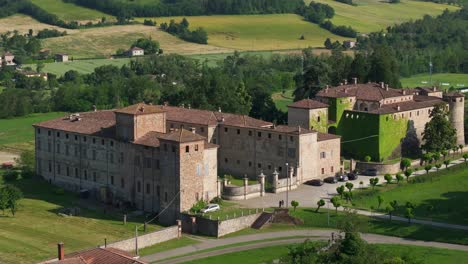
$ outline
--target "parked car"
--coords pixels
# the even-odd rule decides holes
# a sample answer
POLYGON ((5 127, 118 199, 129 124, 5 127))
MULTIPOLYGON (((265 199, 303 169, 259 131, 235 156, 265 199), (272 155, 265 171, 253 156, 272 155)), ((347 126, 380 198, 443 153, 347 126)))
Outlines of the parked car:
POLYGON ((201 209, 201 212, 204 213, 212 212, 220 210, 220 206, 217 204, 208 204, 205 208, 201 209))
POLYGON ((312 179, 314 180, 310 180, 304 183, 307 185, 318 186, 322 186, 324 184, 323 180, 319 179, 312 179))
POLYGON ((348 180, 348 176, 346 175, 341 175, 337 176, 338 181, 343 182, 349 181, 348 180))
POLYGON ((371 169, 368 169, 364 170, 362 174, 368 176, 377 176, 377 170, 375 169, 369 168, 371 169))
POLYGON ((328 177, 324 179, 324 182, 332 184, 337 183, 337 181, 336 177, 328 177))
POLYGON ((348 173, 347 176, 349 180, 354 180, 358 179, 358 177, 357 173, 351 172, 352 173, 348 173))

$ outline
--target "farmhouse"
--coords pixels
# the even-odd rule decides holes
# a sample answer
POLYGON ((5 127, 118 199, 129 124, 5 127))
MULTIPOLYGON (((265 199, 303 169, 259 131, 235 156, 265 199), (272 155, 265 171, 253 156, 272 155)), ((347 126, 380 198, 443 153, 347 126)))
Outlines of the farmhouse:
POLYGON ((359 84, 355 78, 353 83, 349 84, 345 81, 342 85, 335 87, 328 87, 318 93, 314 100, 303 100, 289 105, 288 120, 289 124, 298 124, 305 127, 342 136, 342 142, 343 154, 356 158, 361 159, 368 155, 376 162, 399 157, 409 148, 416 149, 420 146, 425 125, 430 119, 430 114, 435 105, 444 104, 450 110, 450 119, 457 131, 457 144, 465 144, 464 137, 464 95, 457 93, 444 93, 436 88, 421 87, 414 89, 393 89, 383 83, 375 83, 359 84))
POLYGON ((143 56, 144 54, 144 49, 137 47, 133 47, 127 51, 128 56, 132 56, 130 57, 137 56, 143 56))
POLYGON ((356 45, 357 42, 353 40, 347 40, 343 41, 343 46, 348 49, 353 49, 356 45))
POLYGON ((59 185, 69 190, 80 191, 86 190, 102 201, 116 205, 131 204, 142 210, 150 212, 158 212, 167 207, 159 220, 165 223, 173 223, 181 212, 188 210, 199 199, 209 200, 220 195, 221 187, 217 177, 224 173, 256 179, 260 173, 272 177, 275 172, 279 172, 279 179, 293 176, 300 182, 332 175, 340 171, 340 137, 319 132, 296 126, 275 126, 274 124, 242 115, 164 105, 160 106, 149 105, 141 103, 117 110, 107 110, 81 113, 39 123, 34 125, 35 129, 37 174, 54 184, 59 185))
POLYGON ((14 61, 15 56, 11 53, 7 51, 7 52, 4 53, 3 56, 0 57, 0 68, 4 63, 7 66, 12 66, 16 65, 14 61))
POLYGON ((69 61, 69 57, 68 54, 56 54, 55 57, 55 61, 58 62, 67 62, 69 61))

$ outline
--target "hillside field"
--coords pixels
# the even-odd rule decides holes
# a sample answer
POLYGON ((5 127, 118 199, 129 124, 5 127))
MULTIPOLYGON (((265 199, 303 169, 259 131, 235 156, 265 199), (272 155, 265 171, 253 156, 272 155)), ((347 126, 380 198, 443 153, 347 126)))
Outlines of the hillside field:
POLYGON ((114 17, 108 14, 103 13, 97 10, 87 8, 76 5, 72 3, 66 3, 61 0, 30 0, 35 4, 50 13, 57 15, 61 19, 65 21, 90 21, 99 20, 103 17, 106 17, 108 19, 114 19, 114 17))
POLYGON ((432 74, 432 85, 430 82, 430 74, 421 74, 412 76, 407 78, 403 78, 400 80, 403 87, 407 87, 412 88, 420 86, 427 86, 436 85, 442 88, 447 88, 452 87, 457 88, 468 87, 468 74, 443 73, 432 74))
POLYGON ((159 30, 154 27, 139 25, 126 25, 124 26, 116 26, 101 28, 96 28, 77 30, 71 34, 66 36, 55 38, 51 38, 43 40, 43 47, 51 49, 53 53, 68 53, 71 57, 78 58, 105 58, 115 53, 119 49, 126 49, 130 48, 131 44, 139 38, 146 38, 150 37, 155 40, 159 41, 165 53, 195 54, 206 53, 219 53, 233 51, 228 49, 215 47, 211 45, 204 45, 186 42, 165 32, 159 30))
MULTIPOLYGON (((353 6, 333 0, 313 0, 316 2, 328 4, 335 9, 335 15, 332 19, 332 22, 337 25, 343 25, 350 26, 362 33, 366 33, 383 30, 397 23, 401 23, 414 19, 422 18, 426 14, 434 16, 440 14, 446 9, 457 11, 458 7, 444 4, 438 4, 431 2, 404 0, 397 4, 392 4, 379 0, 352 0, 358 6, 353 6)), ((305 1, 310 3, 310 0, 305 1)))
POLYGON ((20 14, 15 15, 3 18, 0 19, 0 34, 10 31, 16 30, 22 34, 27 33, 31 28, 35 32, 44 29, 56 29, 60 31, 65 30, 70 33, 70 30, 42 23, 28 16, 20 14))
MULTIPOLYGON (((267 15, 225 15, 199 16, 187 17, 191 28, 203 27, 208 33, 208 44, 216 46, 239 50, 271 50, 300 49, 310 47, 322 47, 325 40, 329 37, 334 40, 344 41, 346 38, 334 35, 328 31, 321 28, 317 25, 306 21, 300 16, 293 14, 269 14, 267 15), (304 35, 305 39, 300 41, 301 35, 304 35)), ((183 17, 162 17, 160 18, 153 18, 158 24, 175 19, 178 23, 183 17)), ((143 21, 143 17, 136 20, 143 21)))

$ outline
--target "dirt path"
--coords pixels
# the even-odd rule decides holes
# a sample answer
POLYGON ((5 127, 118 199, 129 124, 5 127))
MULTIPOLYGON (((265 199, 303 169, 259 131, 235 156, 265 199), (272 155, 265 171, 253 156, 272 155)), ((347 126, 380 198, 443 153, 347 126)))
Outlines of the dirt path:
POLYGON ((20 157, 16 154, 15 154, 7 152, 0 151, 0 164, 6 162, 7 162, 13 161, 14 163, 14 159, 20 157))

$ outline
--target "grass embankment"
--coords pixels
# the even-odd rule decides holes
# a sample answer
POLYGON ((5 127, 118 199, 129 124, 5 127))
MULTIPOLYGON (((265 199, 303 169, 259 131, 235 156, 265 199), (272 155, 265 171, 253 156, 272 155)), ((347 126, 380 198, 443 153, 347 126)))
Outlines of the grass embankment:
MULTIPOLYGON (((110 242, 132 237, 136 224, 140 225, 144 220, 129 216, 127 225, 123 225, 122 216, 115 213, 105 212, 101 209, 91 210, 82 206, 83 201, 79 200, 74 193, 55 194, 53 186, 44 181, 36 179, 22 179, 12 183, 23 191, 24 198, 20 200, 20 208, 14 217, 7 212, 4 216, 0 211, 0 263, 26 263, 37 262, 44 259, 56 257, 56 243, 65 242, 67 253, 104 244, 104 239, 110 242), (79 207, 81 211, 79 216, 62 216, 58 215, 62 208, 79 207)), ((155 225, 148 225, 148 232, 161 228, 155 225)), ((0 187, 4 184, 0 175, 0 187)), ((0 169, 0 174, 4 173, 0 169)))
MULTIPOLYGON (((187 17, 191 28, 203 27, 208 33, 208 43, 215 46, 239 50, 271 50, 300 49, 310 47, 322 47, 326 38, 342 41, 346 38, 335 35, 315 24, 306 21, 300 16, 293 14, 270 14, 266 15, 225 15, 199 16, 187 17), (300 41, 301 35, 304 35, 305 39, 300 41)), ((155 18, 158 24, 174 19, 178 22, 183 17, 162 17, 160 18, 155 18)))
POLYGON ((130 48, 131 44, 139 38, 151 38, 158 41, 165 53, 193 54, 229 52, 230 50, 209 45, 204 45, 186 42, 165 32, 158 30, 154 27, 141 25, 126 25, 122 26, 115 26, 100 28, 94 28, 78 30, 66 36, 55 38, 44 39, 42 43, 44 48, 52 49, 52 53, 68 53, 71 57, 78 58, 105 58, 114 54, 119 49, 126 49, 130 48))
MULTIPOLYGON (((454 10, 460 9, 458 7, 444 4, 438 4, 431 2, 404 0, 397 4, 391 4, 386 1, 374 0, 352 0, 356 7, 333 0, 313 0, 316 2, 328 4, 335 9, 335 15, 331 21, 336 25, 341 25, 350 26, 359 32, 366 33, 384 30, 389 26, 402 23, 407 21, 421 18, 426 14, 434 16, 441 14, 445 9, 454 10)), ((310 0, 306 0, 305 2, 310 2, 310 0)))
POLYGON ((415 206, 414 211, 415 218, 419 218, 456 224, 468 225, 468 205, 466 202, 468 199, 468 166, 461 164, 438 172, 431 172, 427 175, 423 175, 411 178, 409 183, 405 182, 388 184, 384 183, 378 186, 374 190, 371 188, 353 191, 353 203, 355 207, 369 210, 372 206, 383 213, 391 201, 395 200, 399 203, 395 214, 402 216, 404 215, 406 202, 410 202, 415 206), (384 200, 379 209, 377 196, 381 196, 384 200))
POLYGON ((86 21, 99 20, 103 17, 106 17, 108 19, 114 19, 114 17, 108 14, 103 13, 97 10, 87 8, 71 3, 67 3, 61 0, 31 0, 32 3, 40 7, 46 11, 57 16, 61 19, 65 21, 86 21))
POLYGON ((443 89, 452 87, 459 88, 468 87, 468 74, 443 73, 432 74, 432 85, 430 82, 430 74, 422 74, 416 75, 406 78, 400 79, 402 86, 411 88, 418 87, 425 87, 435 85, 443 89))
POLYGON ((191 245, 199 243, 199 241, 190 238, 186 236, 182 236, 182 237, 178 239, 174 239, 158 244, 148 247, 139 250, 139 254, 140 256, 144 256, 153 254, 177 248, 191 245))
POLYGON ((34 132, 32 124, 43 121, 63 116, 66 114, 58 112, 52 112, 50 113, 42 113, 32 114, 28 116, 9 119, 0 119, 0 150, 5 149, 15 151, 20 151, 29 149, 33 149, 34 145, 34 132))

